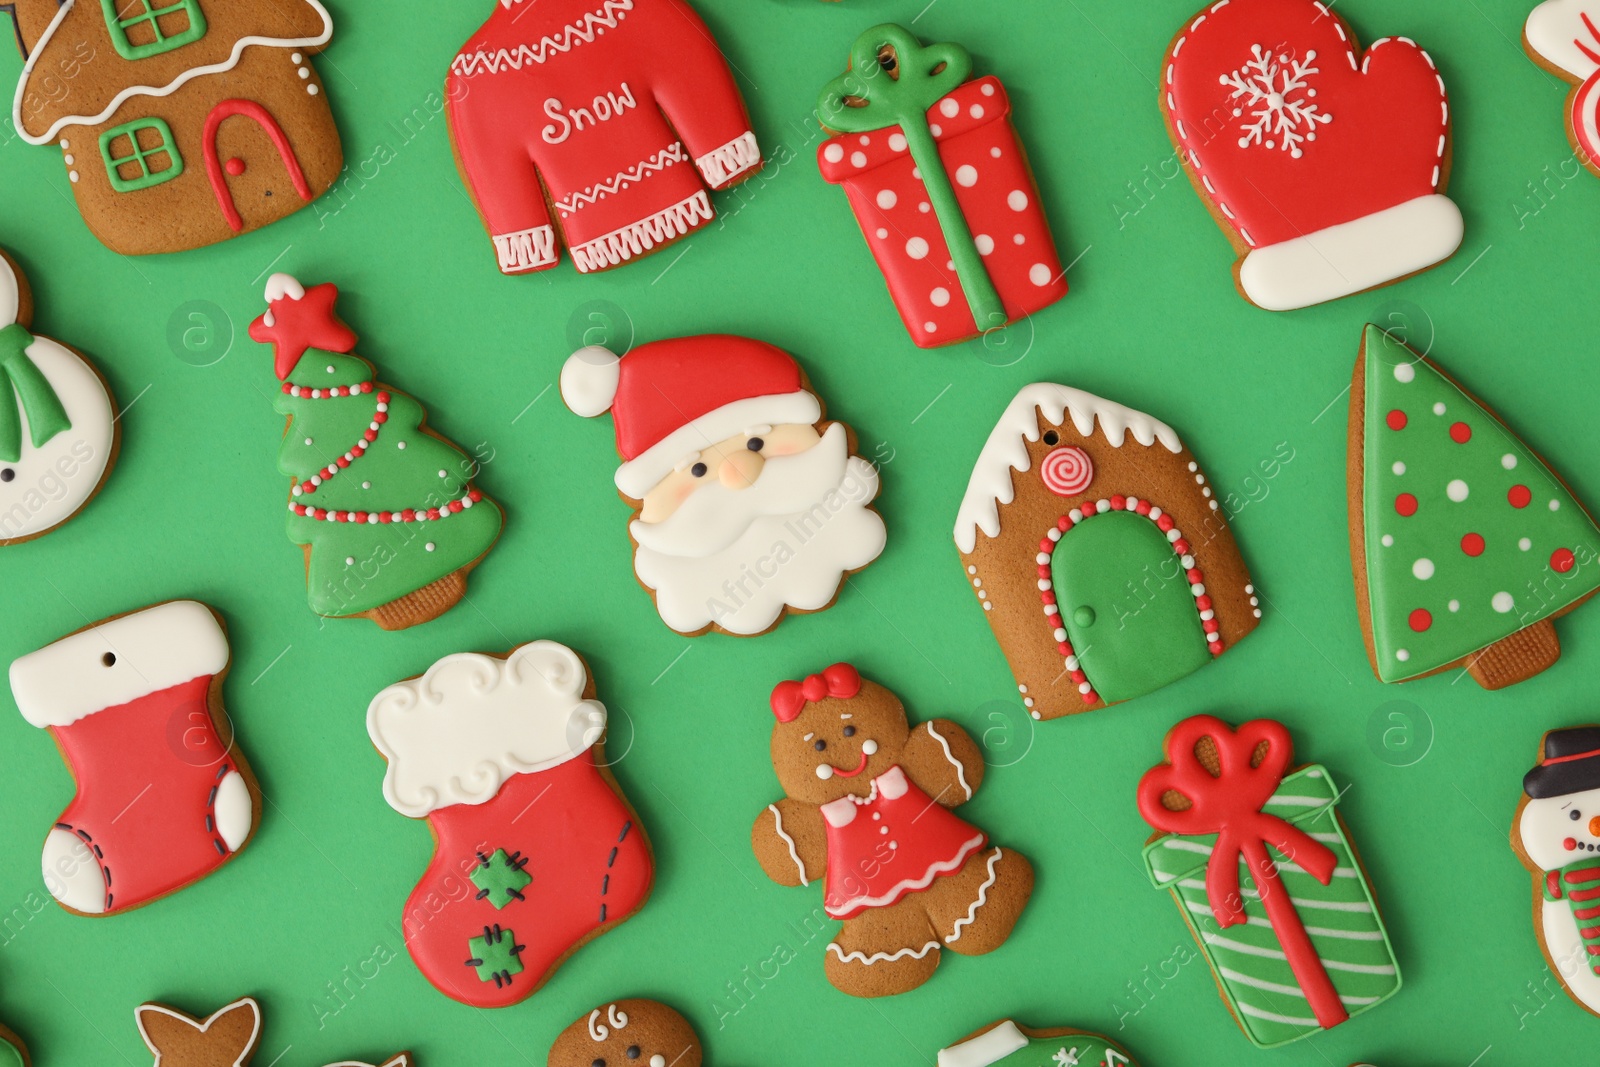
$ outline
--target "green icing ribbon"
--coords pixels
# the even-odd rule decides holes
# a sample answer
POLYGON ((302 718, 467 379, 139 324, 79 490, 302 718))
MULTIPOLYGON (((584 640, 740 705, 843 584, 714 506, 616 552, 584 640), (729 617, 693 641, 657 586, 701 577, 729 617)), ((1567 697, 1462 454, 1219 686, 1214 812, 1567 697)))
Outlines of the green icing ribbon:
POLYGON ((16 463, 21 457, 21 430, 20 413, 26 413, 33 447, 38 448, 58 434, 70 428, 71 424, 60 399, 26 351, 35 339, 27 329, 17 323, 0 329, 0 461, 16 463), (9 394, 15 391, 15 401, 7 402, 9 394))
POLYGON ((906 139, 909 152, 920 173, 976 325, 981 331, 1004 325, 1007 319, 1003 302, 987 272, 940 155, 926 112, 968 79, 973 65, 969 54, 961 45, 946 43, 923 46, 911 32, 897 25, 884 23, 863 33, 851 49, 851 69, 826 85, 818 102, 819 121, 827 128, 842 133, 865 133, 898 126, 906 139))

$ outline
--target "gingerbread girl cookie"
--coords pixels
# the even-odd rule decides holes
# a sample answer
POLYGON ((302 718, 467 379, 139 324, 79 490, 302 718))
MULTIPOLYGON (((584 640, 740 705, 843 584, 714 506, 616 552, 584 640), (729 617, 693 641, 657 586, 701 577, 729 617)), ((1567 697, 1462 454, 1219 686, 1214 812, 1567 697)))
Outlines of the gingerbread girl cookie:
MULTIPOLYGON (((153 1002, 144 1004, 135 1010, 135 1019, 141 1038, 155 1058, 154 1067, 249 1067, 259 1047, 262 1020, 260 1006, 254 998, 243 997, 202 1019, 165 1005, 153 1002)), ((409 1053, 401 1052, 388 1057, 375 1067, 414 1067, 409 1053)), ((372 1067, 376 1065, 353 1060, 344 1060, 326 1067, 372 1067)))
POLYGON ((597 1007, 571 1024, 558 1035, 548 1054, 548 1067, 701 1067, 703 1053, 701 1043, 691 1024, 675 1010, 656 1001, 644 999, 625 999, 597 1007))
POLYGON ((967 956, 993 951, 1006 940, 1031 895, 1034 874, 1026 857, 991 843, 986 834, 949 811, 973 798, 986 769, 976 744, 957 724, 939 718, 912 727, 898 698, 883 686, 864 680, 849 664, 835 664, 820 674, 778 684, 770 701, 776 719, 771 742, 772 761, 785 795, 758 815, 752 831, 753 850, 767 876, 785 886, 823 885, 825 911, 844 923, 825 951, 825 972, 832 985, 854 996, 883 996, 912 990, 932 977, 943 947, 967 956))
POLYGON ((1569 139, 1579 161, 1596 173, 1600 173, 1600 0, 1546 0, 1531 12, 1524 27, 1523 42, 1525 50, 1537 65, 1574 85, 1566 103, 1566 125, 1569 139))

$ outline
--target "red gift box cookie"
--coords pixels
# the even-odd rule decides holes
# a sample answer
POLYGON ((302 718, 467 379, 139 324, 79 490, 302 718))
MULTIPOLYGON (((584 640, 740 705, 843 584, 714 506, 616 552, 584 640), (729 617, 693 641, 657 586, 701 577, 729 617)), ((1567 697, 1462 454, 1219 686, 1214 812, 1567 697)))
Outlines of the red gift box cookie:
POLYGON ((840 132, 819 147, 819 164, 825 180, 842 185, 908 331, 920 348, 959 343, 1045 308, 1067 294, 1067 283, 1022 146, 1010 121, 1010 100, 998 77, 967 80, 973 64, 966 50, 950 43, 924 47, 907 30, 887 24, 866 32, 852 49, 852 70, 828 85, 818 105, 823 127, 840 132))

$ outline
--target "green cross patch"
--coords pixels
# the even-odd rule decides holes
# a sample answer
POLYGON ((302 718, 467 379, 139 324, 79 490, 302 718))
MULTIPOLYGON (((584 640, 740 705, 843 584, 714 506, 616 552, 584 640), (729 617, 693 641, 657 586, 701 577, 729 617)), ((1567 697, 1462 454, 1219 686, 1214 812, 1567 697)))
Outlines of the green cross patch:
POLYGON ((518 956, 525 946, 516 943, 514 932, 496 925, 492 927, 485 927, 481 936, 469 940, 470 957, 465 965, 475 968, 481 982, 494 981, 497 987, 508 985, 512 976, 525 970, 518 956))
POLYGON ((478 890, 477 899, 487 899, 497 910, 506 907, 514 900, 519 901, 525 899, 521 891, 534 879, 523 870, 529 860, 521 857, 520 852, 509 854, 503 849, 498 849, 491 855, 478 854, 478 865, 469 877, 478 890))

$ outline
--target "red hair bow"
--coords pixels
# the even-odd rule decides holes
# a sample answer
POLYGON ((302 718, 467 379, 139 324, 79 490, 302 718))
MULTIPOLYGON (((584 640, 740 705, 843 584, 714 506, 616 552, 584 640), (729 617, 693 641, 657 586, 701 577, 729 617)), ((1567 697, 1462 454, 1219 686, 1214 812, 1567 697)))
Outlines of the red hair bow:
POLYGON ((849 699, 857 696, 861 687, 861 677, 853 666, 842 662, 826 668, 822 673, 810 675, 802 681, 787 680, 779 683, 771 693, 771 707, 778 722, 787 723, 796 719, 806 704, 830 697, 849 699))

